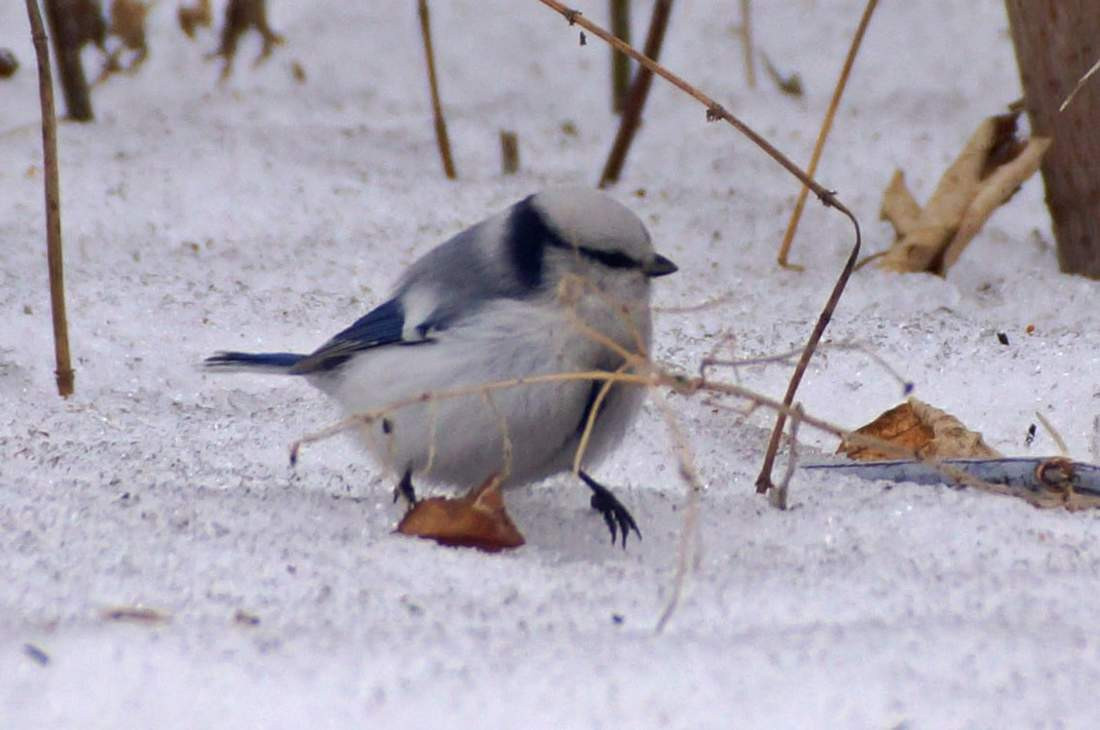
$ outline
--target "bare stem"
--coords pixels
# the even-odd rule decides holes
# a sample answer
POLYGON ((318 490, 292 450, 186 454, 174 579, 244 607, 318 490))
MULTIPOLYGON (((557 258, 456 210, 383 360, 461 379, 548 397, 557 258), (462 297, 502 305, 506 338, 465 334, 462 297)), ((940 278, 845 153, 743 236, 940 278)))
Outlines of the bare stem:
MULTIPOLYGON (((840 101, 867 27, 879 0, 868 0, 852 41, 817 138, 807 170, 811 177, 815 174, 840 101)), ((807 186, 802 186, 783 239, 778 257, 779 265, 786 268, 799 268, 788 263, 788 256, 808 194, 807 186)))
POLYGON ((519 158, 518 137, 515 131, 501 130, 500 135, 502 174, 507 175, 517 174, 519 167, 519 158))
POLYGON ((615 37, 604 29, 585 18, 579 11, 566 7, 556 0, 538 0, 559 13, 571 24, 578 25, 615 47, 705 106, 707 121, 722 119, 740 131, 788 171, 811 189, 827 207, 835 207, 854 221, 854 217, 837 199, 835 193, 820 185, 764 138, 709 96, 651 58, 615 37))
POLYGON ((664 419, 677 460, 681 478, 688 484, 689 489, 683 511, 683 520, 677 554, 677 565, 671 595, 655 626, 655 633, 661 633, 678 606, 684 592, 689 571, 694 567, 697 561, 700 536, 698 526, 699 498, 704 489, 702 480, 695 465, 695 460, 688 441, 685 437, 678 421, 663 395, 658 394, 655 401, 664 419))
MULTIPOLYGON (((53 38, 53 43, 63 95, 65 99, 68 118, 81 122, 92 121, 94 117, 88 84, 81 60, 81 49, 87 41, 102 43, 105 25, 102 19, 99 3, 77 2, 70 0, 44 0, 47 15, 53 38)), ((41 18, 35 4, 35 13, 41 26, 41 18)))
MULTIPOLYGON (((751 0, 740 0, 741 22, 738 30, 742 43, 746 80, 749 88, 756 88, 756 76, 751 17, 751 0)), ((811 168, 810 175, 814 174, 811 168)))
POLYGON ((785 423, 787 412, 793 402, 794 396, 811 358, 829 322, 858 259, 861 243, 861 235, 858 221, 851 214, 847 213, 855 228, 856 240, 848 259, 812 331, 789 383, 783 402, 784 410, 779 411, 760 472, 755 483, 757 492, 763 494, 774 486, 771 480, 772 469, 785 423))
MULTIPOLYGON (((612 48, 611 56, 612 76, 612 108, 614 112, 620 113, 624 110, 630 84, 630 61, 628 57, 612 48)), ((610 0, 611 31, 618 37, 629 43, 630 39, 630 0, 610 0)))
POLYGON ((39 74, 39 87, 42 116, 43 151, 45 188, 47 252, 56 365, 56 380, 59 394, 65 399, 73 394, 75 376, 71 364, 64 292, 62 247, 60 217, 60 203, 56 121, 47 39, 36 0, 26 0, 39 74))
MULTIPOLYGON (((626 157, 640 124, 640 118, 652 84, 653 72, 649 67, 642 65, 639 69, 630 87, 621 116, 618 130, 599 182, 601 188, 618 181, 626 157)), ((659 55, 666 29, 671 8, 672 0, 658 0, 654 5, 644 51, 645 56, 654 59, 659 55)))
POLYGON ((431 35, 429 12, 427 0, 418 0, 418 9, 422 35, 425 49, 433 112, 435 132, 445 174, 450 179, 456 179, 457 175, 454 166, 446 124, 440 101, 431 35))

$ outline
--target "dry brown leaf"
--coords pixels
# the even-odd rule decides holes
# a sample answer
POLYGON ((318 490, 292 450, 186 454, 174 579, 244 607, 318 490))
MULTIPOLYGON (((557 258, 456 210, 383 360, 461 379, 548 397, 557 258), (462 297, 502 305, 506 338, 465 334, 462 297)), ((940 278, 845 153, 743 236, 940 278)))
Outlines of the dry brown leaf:
POLYGON ((1023 182, 1038 170, 1043 156, 1052 142, 1052 138, 1032 137, 1015 158, 998 167, 984 182, 965 212, 956 232, 943 254, 942 271, 946 270, 956 262, 965 247, 979 231, 994 211, 1008 199, 1023 182))
POLYGON ((431 539, 448 546, 472 547, 491 552, 522 546, 526 542, 505 510, 500 485, 500 478, 494 475, 462 497, 453 499, 441 498, 430 498, 422 500, 407 512, 397 527, 398 533, 431 539))
MULTIPOLYGON (((856 430, 855 434, 876 438, 912 453, 915 458, 929 459, 966 458, 996 458, 1002 455, 985 444, 980 433, 968 430, 958 419, 915 398, 909 400, 885 412, 870 423, 856 430)), ((896 460, 899 454, 844 440, 836 451, 858 461, 896 460)))
POLYGON ((903 237, 916 228, 922 209, 907 187, 902 170, 897 169, 883 194, 883 199, 880 211, 880 218, 889 221, 894 228, 897 238, 903 237))
POLYGON ((884 194, 881 214, 894 225, 898 238, 877 264, 882 268, 900 272, 928 271, 942 275, 997 207, 1005 202, 1022 182, 1036 171, 1049 141, 1037 137, 1024 144, 1015 137, 1017 112, 986 118, 971 137, 961 153, 943 175, 927 205, 914 212, 915 202, 905 185, 900 172, 896 172, 884 194))

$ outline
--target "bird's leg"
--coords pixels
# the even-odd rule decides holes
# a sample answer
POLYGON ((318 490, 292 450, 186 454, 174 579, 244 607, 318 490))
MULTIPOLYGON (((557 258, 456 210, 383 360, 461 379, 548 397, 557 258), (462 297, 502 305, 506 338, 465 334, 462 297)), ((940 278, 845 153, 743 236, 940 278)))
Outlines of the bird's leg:
POLYGON ((633 517, 624 505, 612 494, 610 490, 593 479, 585 471, 581 470, 577 473, 587 486, 592 490, 591 507, 601 513, 610 531, 612 544, 616 543, 617 533, 621 533, 623 547, 625 550, 628 533, 633 530, 641 540, 641 534, 633 517))
POLYGON ((410 508, 417 504, 417 500, 414 487, 411 478, 411 469, 407 469, 400 481, 393 490, 393 500, 395 504, 399 498, 403 497, 410 508))

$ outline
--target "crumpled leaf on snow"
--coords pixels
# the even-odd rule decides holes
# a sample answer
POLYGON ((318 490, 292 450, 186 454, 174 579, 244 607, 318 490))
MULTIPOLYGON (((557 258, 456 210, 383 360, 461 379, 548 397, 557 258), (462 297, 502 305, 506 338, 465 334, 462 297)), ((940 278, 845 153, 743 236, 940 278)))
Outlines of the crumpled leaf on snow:
POLYGON ((524 544, 525 540, 512 521, 504 506, 499 478, 495 475, 460 498, 429 498, 421 500, 409 510, 397 526, 398 533, 431 539, 448 546, 471 547, 490 552, 519 547, 524 544))
MULTIPOLYGON (((985 443, 981 434, 967 428, 954 416, 912 397, 905 402, 883 413, 873 421, 858 429, 852 433, 887 442, 915 458, 927 459, 972 458, 996 458, 1002 455, 985 443)), ((889 451, 854 440, 845 439, 836 451, 858 461, 873 461, 897 459, 902 455, 897 451, 889 451)))
POLYGON ((1033 136, 1025 142, 1016 138, 1017 112, 987 118, 981 123, 957 158, 944 173, 928 203, 922 208, 907 189, 902 170, 897 170, 884 192, 880 216, 894 226, 897 237, 893 245, 879 260, 879 267, 900 272, 930 272, 942 275, 955 263, 965 248, 996 209, 1010 198, 1020 185, 1038 169, 1043 155, 1051 142, 1049 138, 1033 136))

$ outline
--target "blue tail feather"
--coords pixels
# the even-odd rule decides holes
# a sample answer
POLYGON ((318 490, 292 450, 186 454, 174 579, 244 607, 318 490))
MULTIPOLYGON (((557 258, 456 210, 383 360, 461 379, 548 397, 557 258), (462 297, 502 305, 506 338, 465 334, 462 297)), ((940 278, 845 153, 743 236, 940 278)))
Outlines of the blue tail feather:
POLYGON ((219 352, 203 361, 204 366, 211 369, 228 370, 238 370, 279 373, 288 373, 293 366, 303 359, 306 355, 294 353, 255 353, 233 352, 219 352))

